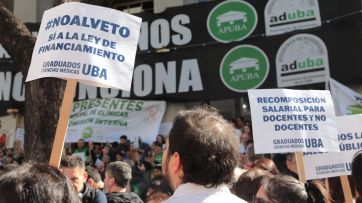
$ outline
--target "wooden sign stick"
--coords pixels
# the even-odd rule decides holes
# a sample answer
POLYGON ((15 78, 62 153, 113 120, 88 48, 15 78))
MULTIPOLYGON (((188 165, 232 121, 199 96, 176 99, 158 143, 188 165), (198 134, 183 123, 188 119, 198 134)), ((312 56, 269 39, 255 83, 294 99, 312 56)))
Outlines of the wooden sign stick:
POLYGON ((351 190, 348 178, 345 174, 345 176, 340 176, 340 178, 341 182, 344 195, 345 201, 345 203, 352 203, 353 201, 351 190))
POLYGON ((298 171, 298 173, 299 181, 303 183, 306 183, 306 181, 305 169, 304 165, 303 152, 296 152, 295 155, 298 171))
POLYGON ((75 79, 68 79, 67 82, 65 90, 63 99, 60 110, 59 118, 56 131, 55 137, 54 139, 52 151, 50 159, 49 164, 55 167, 59 168, 62 152, 65 140, 68 123, 68 122, 72 108, 73 100, 74 99, 77 82, 75 79))

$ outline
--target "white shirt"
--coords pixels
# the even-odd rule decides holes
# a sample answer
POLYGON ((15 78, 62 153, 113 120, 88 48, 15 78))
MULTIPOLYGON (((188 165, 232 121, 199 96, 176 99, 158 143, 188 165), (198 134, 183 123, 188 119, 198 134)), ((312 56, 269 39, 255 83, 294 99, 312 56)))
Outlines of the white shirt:
POLYGON ((223 202, 228 203, 245 203, 247 202, 232 194, 227 186, 223 185, 216 188, 207 188, 203 186, 191 183, 185 183, 187 184, 182 184, 176 189, 174 193, 170 198, 162 203, 219 203, 223 202))

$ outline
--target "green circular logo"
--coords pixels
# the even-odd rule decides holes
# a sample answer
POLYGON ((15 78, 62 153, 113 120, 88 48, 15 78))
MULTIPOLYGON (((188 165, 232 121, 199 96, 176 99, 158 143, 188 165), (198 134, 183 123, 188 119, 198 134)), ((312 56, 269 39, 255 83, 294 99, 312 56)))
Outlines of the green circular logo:
POLYGON ((92 137, 92 136, 94 132, 92 128, 91 127, 87 127, 83 129, 81 135, 82 133, 82 138, 84 138, 84 139, 92 137))
POLYGON ((209 34, 216 40, 220 42, 226 43, 234 41, 239 41, 249 36, 254 30, 257 24, 257 13, 253 6, 248 3, 244 1, 230 0, 231 1, 226 1, 219 4, 209 13, 207 21, 207 26, 209 34))
POLYGON ((268 59, 266 55, 262 50, 257 47, 250 45, 241 45, 234 48, 227 52, 222 61, 220 67, 220 76, 225 86, 234 91, 239 92, 245 92, 249 89, 257 88, 264 82, 269 72, 269 63, 268 59))

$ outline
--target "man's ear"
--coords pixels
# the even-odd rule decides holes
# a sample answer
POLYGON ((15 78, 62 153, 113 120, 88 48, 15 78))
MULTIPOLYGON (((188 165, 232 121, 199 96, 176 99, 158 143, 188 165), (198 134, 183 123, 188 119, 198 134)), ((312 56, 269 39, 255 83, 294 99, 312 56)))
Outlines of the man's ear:
POLYGON ((84 180, 87 181, 88 177, 88 173, 85 171, 83 172, 84 180))
POLYGON ((183 175, 182 165, 180 155, 179 156, 178 152, 176 152, 172 154, 172 158, 173 170, 174 173, 179 174, 180 177, 184 176, 183 175))

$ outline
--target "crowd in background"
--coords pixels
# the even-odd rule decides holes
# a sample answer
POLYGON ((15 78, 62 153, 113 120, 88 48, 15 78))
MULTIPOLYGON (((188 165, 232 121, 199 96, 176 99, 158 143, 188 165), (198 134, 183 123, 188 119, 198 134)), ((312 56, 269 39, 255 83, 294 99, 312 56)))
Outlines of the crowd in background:
MULTIPOLYGON (((248 202, 266 202, 264 196, 272 202, 276 203, 281 202, 285 203, 292 202, 291 199, 298 203, 298 199, 308 194, 308 202, 343 203, 344 199, 339 177, 320 180, 309 181, 305 184, 299 183, 297 166, 294 154, 264 154, 266 155, 255 154, 253 141, 252 126, 250 121, 246 120, 242 117, 228 120, 234 125, 236 135, 240 142, 240 148, 239 167, 235 169, 235 177, 229 187, 234 194, 248 202)), ((153 143, 149 144, 145 143, 140 140, 136 143, 131 142, 126 135, 120 135, 119 142, 109 143, 97 143, 85 142, 82 138, 76 143, 65 145, 63 158, 70 156, 75 156, 84 161, 87 174, 86 184, 103 192, 107 166, 116 161, 122 161, 127 163, 132 169, 132 178, 129 185, 128 190, 133 192, 145 202, 160 202, 166 199, 172 195, 172 190, 165 180, 162 174, 162 159, 166 144, 166 139, 163 135, 158 135, 153 143)), ((6 149, 4 145, 0 147, 0 166, 2 170, 8 166, 14 167, 14 165, 21 164, 24 156, 22 147, 19 143, 15 143, 14 148, 6 149)), ((354 197, 357 198, 355 184, 350 176, 350 183, 354 197)), ((356 183, 358 188, 360 183, 356 183)))

